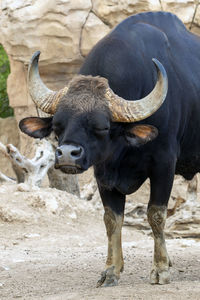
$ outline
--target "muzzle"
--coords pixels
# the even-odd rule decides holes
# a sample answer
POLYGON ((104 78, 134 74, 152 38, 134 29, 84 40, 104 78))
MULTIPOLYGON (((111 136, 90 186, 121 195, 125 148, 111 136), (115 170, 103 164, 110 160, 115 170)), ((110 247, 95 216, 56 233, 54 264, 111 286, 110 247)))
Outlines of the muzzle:
POLYGON ((61 169, 64 173, 75 174, 83 172, 85 170, 81 165, 81 161, 83 161, 84 154, 84 150, 82 146, 76 145, 66 144, 57 148, 55 154, 55 168, 57 169, 61 169))

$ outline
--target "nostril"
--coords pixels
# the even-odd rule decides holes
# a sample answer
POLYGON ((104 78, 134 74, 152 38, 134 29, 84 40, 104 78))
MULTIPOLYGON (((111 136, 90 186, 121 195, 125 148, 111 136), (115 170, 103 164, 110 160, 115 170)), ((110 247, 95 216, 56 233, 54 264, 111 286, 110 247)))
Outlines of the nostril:
POLYGON ((81 155, 82 149, 81 147, 76 148, 78 149, 74 149, 71 153, 71 155, 75 157, 79 157, 81 155))
POLYGON ((57 149, 56 152, 56 154, 58 157, 63 155, 62 150, 61 149, 57 149))
POLYGON ((57 163, 62 164, 73 164, 74 162, 82 157, 84 153, 84 149, 80 146, 71 145, 65 144, 67 145, 62 145, 56 149, 55 155, 56 161, 57 163))

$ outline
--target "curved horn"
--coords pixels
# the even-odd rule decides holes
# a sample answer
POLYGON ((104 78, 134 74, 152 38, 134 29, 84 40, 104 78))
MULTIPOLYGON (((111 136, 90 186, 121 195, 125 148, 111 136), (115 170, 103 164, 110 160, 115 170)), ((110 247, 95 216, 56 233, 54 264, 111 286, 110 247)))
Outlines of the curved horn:
POLYGON ((139 100, 133 101, 129 101, 122 98, 117 95, 109 88, 107 89, 106 94, 106 98, 108 101, 109 108, 111 112, 112 116, 112 120, 115 122, 134 122, 145 119, 150 116, 156 111, 157 111, 164 101, 166 97, 168 89, 168 82, 167 75, 165 69, 161 63, 157 59, 153 58, 153 61, 156 67, 157 73, 157 82, 152 92, 145 97, 139 100))
POLYGON ((32 99, 38 108, 39 108, 44 112, 48 113, 49 114, 54 114, 56 110, 58 103, 62 97, 67 91, 69 87, 66 87, 57 92, 55 92, 47 88, 40 78, 38 67, 38 62, 40 54, 40 51, 36 51, 33 55, 29 64, 28 73, 28 87, 30 95, 31 95, 32 99))

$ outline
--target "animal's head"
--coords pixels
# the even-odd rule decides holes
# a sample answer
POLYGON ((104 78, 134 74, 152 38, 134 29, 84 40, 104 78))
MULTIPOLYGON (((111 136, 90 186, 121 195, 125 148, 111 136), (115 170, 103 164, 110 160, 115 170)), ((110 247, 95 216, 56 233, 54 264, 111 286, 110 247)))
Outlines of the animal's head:
POLYGON ((145 119, 154 113, 162 105, 167 93, 167 76, 164 67, 155 58, 153 61, 156 66, 158 77, 157 82, 152 92, 144 98, 137 101, 128 101, 120 97, 113 92, 109 86, 108 82, 105 78, 79 75, 75 76, 68 86, 57 92, 49 90, 44 84, 39 76, 38 63, 40 52, 36 52, 33 56, 29 65, 28 78, 28 83, 29 91, 35 104, 43 111, 52 115, 52 117, 46 118, 32 117, 21 120, 19 126, 22 131, 32 137, 37 138, 44 138, 54 131, 58 141, 58 147, 55 154, 55 167, 67 173, 78 173, 88 169, 92 165, 102 162, 112 154, 112 147, 115 140, 122 136, 132 145, 143 144, 153 139, 157 136, 157 129, 149 125, 134 125, 134 122, 145 119), (129 123, 131 126, 119 126, 120 123, 129 123))

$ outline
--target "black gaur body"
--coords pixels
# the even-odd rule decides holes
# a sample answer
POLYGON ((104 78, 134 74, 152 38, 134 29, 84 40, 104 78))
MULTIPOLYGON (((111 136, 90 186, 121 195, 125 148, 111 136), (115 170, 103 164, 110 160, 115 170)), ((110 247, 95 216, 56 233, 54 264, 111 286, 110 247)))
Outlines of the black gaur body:
POLYGON ((93 48, 85 60, 79 73, 71 83, 67 93, 63 95, 57 106, 54 116, 48 119, 32 118, 27 118, 21 121, 20 128, 26 133, 34 137, 43 137, 49 135, 53 129, 57 136, 59 146, 56 153, 56 166, 66 173, 79 173, 93 166, 105 212, 104 219, 108 237, 108 256, 105 269, 97 285, 117 285, 120 273, 123 269, 123 259, 121 245, 121 233, 126 195, 135 192, 149 177, 151 189, 147 213, 149 223, 152 227, 155 243, 154 261, 151 273, 151 283, 158 283, 163 284, 169 282, 169 267, 171 263, 166 250, 163 230, 165 223, 167 206, 171 191, 175 174, 179 174, 190 180, 200 170, 200 38, 188 31, 180 20, 174 14, 162 12, 150 12, 131 16, 117 26, 93 48), (151 58, 156 58, 163 66, 166 71, 168 79, 168 92, 164 102, 157 111, 147 118, 135 122, 113 121, 109 110, 104 100, 107 88, 106 78, 109 86, 115 94, 127 100, 135 100, 143 98, 153 90, 157 80, 157 73, 151 58))

